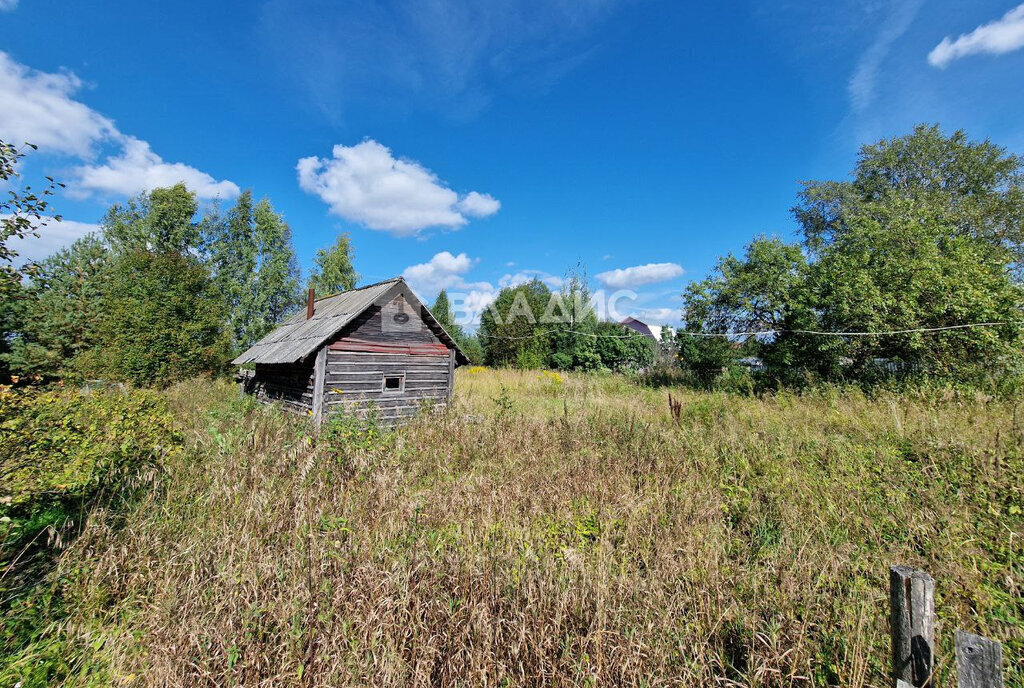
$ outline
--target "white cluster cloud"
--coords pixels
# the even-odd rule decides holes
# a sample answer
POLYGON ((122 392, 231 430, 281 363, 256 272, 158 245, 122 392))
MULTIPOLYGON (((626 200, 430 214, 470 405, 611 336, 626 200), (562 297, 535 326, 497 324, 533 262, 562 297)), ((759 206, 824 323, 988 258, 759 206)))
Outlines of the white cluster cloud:
POLYGON ((497 298, 498 292, 492 290, 482 289, 480 290, 471 290, 465 293, 459 294, 452 298, 452 311, 458 322, 471 326, 478 325, 483 312, 497 298))
POLYGON ((231 181, 218 181, 208 174, 182 163, 168 163, 152 151, 148 143, 133 137, 123 137, 123 151, 119 156, 109 158, 103 165, 86 165, 75 168, 78 180, 71 192, 74 196, 83 197, 91 193, 131 195, 143 190, 169 186, 182 182, 200 198, 232 198, 240 193, 239 187, 231 181))
MULTIPOLYGON (((99 230, 99 226, 95 224, 65 220, 58 222, 51 218, 44 218, 37 222, 33 219, 33 224, 38 228, 37 236, 27 236, 23 238, 11 238, 7 245, 18 254, 15 261, 18 265, 34 261, 38 261, 70 245, 88 234, 99 230)), ((6 219, 11 215, 4 215, 0 219, 6 219)))
POLYGON ((308 157, 298 160, 297 169, 300 187, 328 204, 333 214, 375 230, 387 231, 397 236, 412 236, 427 228, 436 227, 458 228, 468 223, 467 217, 485 217, 497 213, 501 203, 489 195, 474 191, 462 196, 443 184, 435 174, 415 161, 395 158, 386 146, 369 139, 353 146, 335 145, 330 158, 308 157))
POLYGON ((1024 3, 1008 11, 1001 19, 979 26, 970 32, 953 39, 947 36, 928 54, 928 62, 935 67, 943 68, 956 59, 975 54, 984 53, 998 55, 1010 52, 1024 47, 1024 3))
POLYGON ((80 78, 68 71, 50 73, 34 70, 13 60, 8 54, 0 51, 0 139, 18 145, 26 141, 38 146, 41 151, 77 157, 86 163, 75 168, 75 177, 69 181, 69 191, 80 198, 97 192, 131 195, 157 187, 183 182, 201 198, 232 197, 239 193, 238 186, 229 181, 217 181, 206 173, 182 163, 168 163, 152 151, 148 143, 119 131, 113 121, 72 97, 84 86, 80 78), (99 149, 106 146, 121 150, 101 164, 94 163, 99 149))
POLYGON ((553 289, 557 289, 561 287, 563 283, 562 278, 547 273, 539 270, 524 270, 511 274, 506 274, 499 279, 499 286, 502 288, 512 288, 531 281, 537 279, 553 289))
POLYGON ((676 263, 650 263, 650 264, 635 266, 603 272, 596 275, 597 280, 607 287, 617 289, 631 288, 669 280, 679 277, 684 274, 683 268, 676 263))
POLYGON ((6 53, 0 51, 0 99, 4 104, 0 109, 0 138, 15 145, 30 142, 46 150, 86 158, 92 157, 99 142, 117 135, 117 130, 112 121, 70 97, 83 86, 81 80, 71 72, 47 73, 34 70, 16 62, 6 53))
POLYGON ((501 207, 501 202, 488 194, 482 194, 475 191, 471 191, 460 200, 457 207, 462 213, 471 217, 480 218, 495 214, 501 207))
POLYGON ((0 11, 13 11, 17 6, 19 0, 0 0, 0 11))
POLYGON ((436 253, 428 262, 409 266, 401 274, 417 292, 432 297, 443 289, 457 289, 463 291, 475 289, 492 290, 491 284, 485 282, 470 283, 465 280, 464 276, 479 260, 472 259, 465 253, 454 255, 448 251, 436 253))
POLYGON ((448 251, 436 253, 428 262, 410 266, 403 271, 402 275, 416 292, 429 301, 442 289, 448 290, 453 313, 460 324, 469 325, 477 323, 482 312, 496 298, 498 293, 490 283, 485 281, 473 282, 465 280, 465 274, 480 260, 471 258, 465 252, 454 255, 448 251))

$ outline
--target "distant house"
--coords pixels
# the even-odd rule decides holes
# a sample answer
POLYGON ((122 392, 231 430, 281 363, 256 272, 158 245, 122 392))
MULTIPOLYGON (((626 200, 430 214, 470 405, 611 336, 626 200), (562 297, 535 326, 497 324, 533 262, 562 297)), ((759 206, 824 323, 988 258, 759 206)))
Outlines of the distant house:
POLYGON ((766 367, 761 357, 751 356, 737 359, 736 363, 751 372, 762 371, 766 370, 766 367))
POLYGON ((363 417, 373 408, 384 422, 396 422, 416 414, 425 401, 444 407, 453 396, 455 367, 468 362, 467 357, 401 278, 397 278, 315 300, 311 289, 305 311, 297 313, 234 360, 235 365, 253 364, 254 369, 243 374, 243 390, 265 403, 278 403, 287 410, 314 416, 318 422, 328 413, 343 412, 363 417))
POLYGON ((620 324, 653 340, 660 343, 662 340, 662 335, 663 327, 656 325, 650 325, 633 317, 626 317, 620 324))

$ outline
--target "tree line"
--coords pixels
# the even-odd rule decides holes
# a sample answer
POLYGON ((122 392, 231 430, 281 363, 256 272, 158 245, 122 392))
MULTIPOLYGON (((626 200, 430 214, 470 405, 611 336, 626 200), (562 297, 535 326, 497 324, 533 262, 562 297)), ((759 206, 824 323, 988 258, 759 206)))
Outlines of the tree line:
POLYGON ((504 288, 481 314, 477 333, 469 335, 453 320, 447 295, 443 290, 431 310, 472 361, 499 367, 592 371, 599 370, 637 371, 649 366, 656 357, 656 346, 653 341, 615 322, 600 321, 591 301, 585 270, 581 264, 569 271, 559 291, 553 292, 547 284, 536 278, 524 283, 504 288))
MULTIPOLYGON (((1024 289, 1020 280, 1024 249, 1024 161, 989 141, 973 141, 961 130, 947 136, 936 126, 918 126, 908 135, 863 146, 849 180, 804 182, 792 212, 798 228, 795 242, 761 235, 736 255, 725 255, 707 278, 689 284, 682 295, 683 327, 667 331, 660 358, 652 341, 595 315, 583 266, 571 269, 557 292, 538 279, 503 289, 483 313, 477 332, 466 332, 454 319, 447 293, 441 291, 431 311, 474 363, 525 368, 646 370, 649 379, 707 387, 801 386, 824 381, 868 382, 893 376, 978 381, 995 374, 1019 379, 1024 343, 1024 289), (545 322, 554 304, 557 318, 545 322)), ((269 201, 246 191, 226 210, 216 204, 203 209, 184 185, 155 190, 109 208, 98 231, 41 262, 16 269, 8 240, 32 233, 36 221, 50 214, 49 200, 59 184, 48 177, 42 191, 11 192, 0 206, 0 376, 106 378, 159 385, 193 375, 224 370, 231 357, 266 334, 302 303, 302 284, 288 225, 269 201)), ((354 288, 357 283, 349 237, 341 234, 334 245, 319 251, 308 284, 322 295, 354 288)), ((0 181, 13 178, 21 150, 0 142, 0 181)))
MULTIPOLYGON (((9 239, 30 236, 48 215, 48 199, 27 188, 11 194, 3 209, 0 263, 0 379, 12 376, 39 379, 112 379, 147 385, 163 385, 192 376, 223 371, 230 358, 268 333, 303 302, 303 290, 289 226, 267 198, 257 200, 248 189, 226 210, 216 204, 200 210, 196 195, 180 184, 157 189, 108 208, 98 230, 46 259, 17 268, 9 239)), ((309 285, 324 294, 353 288, 357 282, 348 235, 341 235, 333 246, 318 252, 309 285)), ((5 180, 14 177, 14 167, 23 152, 4 143, 0 170, 5 180)))
MULTIPOLYGON (((538 324, 553 295, 548 287, 538 280, 503 291, 482 317, 478 338, 484 361, 491 365, 582 369, 642 367, 649 382, 738 389, 798 387, 825 382, 877 383, 902 378, 976 383, 1022 379, 1024 356, 1024 289, 1020 280, 1024 254, 1024 161, 991 141, 973 141, 961 130, 946 136, 937 125, 918 125, 910 134, 863 146, 849 180, 805 181, 792 211, 798 229, 794 241, 765 236, 756 237, 739 255, 725 255, 707 278, 690 283, 682 294, 682 327, 667 330, 660 347, 669 354, 653 362, 641 339, 620 338, 623 327, 598 321, 584 309, 556 326, 538 324)), ((568 279, 561 296, 569 304, 574 294, 586 293, 586 277, 578 271, 568 279)))
MULTIPOLYGON (((12 194, 2 209, 0 271, 0 379, 53 380, 105 379, 160 386, 195 375, 227 372, 227 362, 268 333, 303 304, 304 290, 288 224, 267 198, 257 200, 250 189, 243 192, 229 208, 216 203, 204 208, 183 184, 153 190, 108 208, 98 230, 42 261, 15 268, 16 254, 8 240, 33 235, 51 215, 48 201, 60 184, 47 178, 49 186, 37 196, 29 186, 12 194)), ((431 311, 474 363, 581 369, 639 367, 652 360, 652 346, 638 335, 628 341, 594 339, 586 334, 608 332, 627 337, 623 327, 598 322, 587 302, 586 281, 576 274, 566 282, 565 302, 572 304, 566 324, 551 332, 532 325, 527 337, 514 319, 501 326, 487 314, 478 333, 466 332, 454 319, 446 292, 440 292, 431 311)), ((307 286, 323 296, 357 287, 350 237, 342 233, 333 245, 317 252, 307 286)), ((537 280, 499 293, 496 309, 528 296, 529 308, 535 308, 538 320, 553 293, 537 280)), ((12 179, 22 151, 6 144, 1 148, 4 180, 12 179)))
POLYGON ((961 130, 946 137, 938 126, 917 125, 911 134, 863 146, 849 180, 804 182, 792 212, 798 228, 796 242, 759 236, 738 255, 725 255, 708 278, 690 284, 683 295, 685 325, 677 334, 678 367, 695 385, 715 386, 737 379, 737 361, 746 356, 760 359, 754 382, 771 386, 801 386, 822 381, 870 382, 894 377, 933 378, 966 382, 1020 377, 1024 338, 1024 290, 1020 281, 1024 244, 1024 169, 1021 158, 988 141, 973 141, 961 130), (818 333, 893 333, 838 336, 818 333))

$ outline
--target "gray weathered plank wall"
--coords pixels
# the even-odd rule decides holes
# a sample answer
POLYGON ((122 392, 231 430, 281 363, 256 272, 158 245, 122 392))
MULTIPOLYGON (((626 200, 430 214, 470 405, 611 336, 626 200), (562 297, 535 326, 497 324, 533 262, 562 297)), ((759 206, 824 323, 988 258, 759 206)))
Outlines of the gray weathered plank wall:
POLYGON ((385 343, 440 343, 440 339, 430 330, 421 316, 413 312, 410 306, 400 296, 383 307, 373 306, 351 323, 331 341, 349 337, 385 343), (403 324, 396 323, 392 317, 400 312, 410 316, 409 322, 403 324), (389 322, 385 325, 384 316, 390 316, 389 322))
MULTIPOLYGON (((451 352, 445 348, 443 355, 430 355, 419 353, 338 350, 329 348, 327 352, 324 408, 329 412, 344 412, 363 417, 374 407, 385 422, 392 422, 415 415, 426 404, 436 407, 447 405, 453 382, 451 352), (400 392, 383 391, 382 387, 383 377, 392 375, 404 375, 404 390, 400 392)), ((332 342, 365 342, 370 344, 419 346, 424 345, 441 345, 441 341, 415 313, 405 325, 389 326, 384 318, 401 311, 404 304, 393 302, 382 308, 372 308, 338 335, 332 342)))
POLYGON ((291 364, 257 365, 251 388, 257 399, 265 403, 279 402, 284 409, 292 412, 305 414, 313 410, 313 361, 291 364))
POLYGON ((325 394, 325 406, 328 412, 345 411, 361 416, 373 405, 378 409, 383 419, 388 420, 414 415, 426 400, 438 407, 447 404, 451 381, 448 356, 428 356, 408 354, 390 354, 328 350, 326 367, 325 394), (392 375, 404 375, 404 390, 397 392, 382 391, 383 377, 392 375))

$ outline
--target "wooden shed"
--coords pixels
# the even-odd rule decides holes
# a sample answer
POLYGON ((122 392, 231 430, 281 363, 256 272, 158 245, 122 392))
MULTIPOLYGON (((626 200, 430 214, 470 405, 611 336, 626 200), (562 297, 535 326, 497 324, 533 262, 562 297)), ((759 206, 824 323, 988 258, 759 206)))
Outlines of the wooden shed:
POLYGON ((464 353, 412 291, 401 277, 315 300, 311 291, 306 309, 294 315, 232 362, 237 365, 252 364, 255 368, 243 376, 243 389, 265 403, 279 403, 287 410, 312 415, 319 421, 327 414, 341 411, 364 418, 372 407, 384 422, 397 422, 416 414, 428 402, 439 408, 450 402, 454 388, 454 373, 456 366, 469 362, 464 353))

